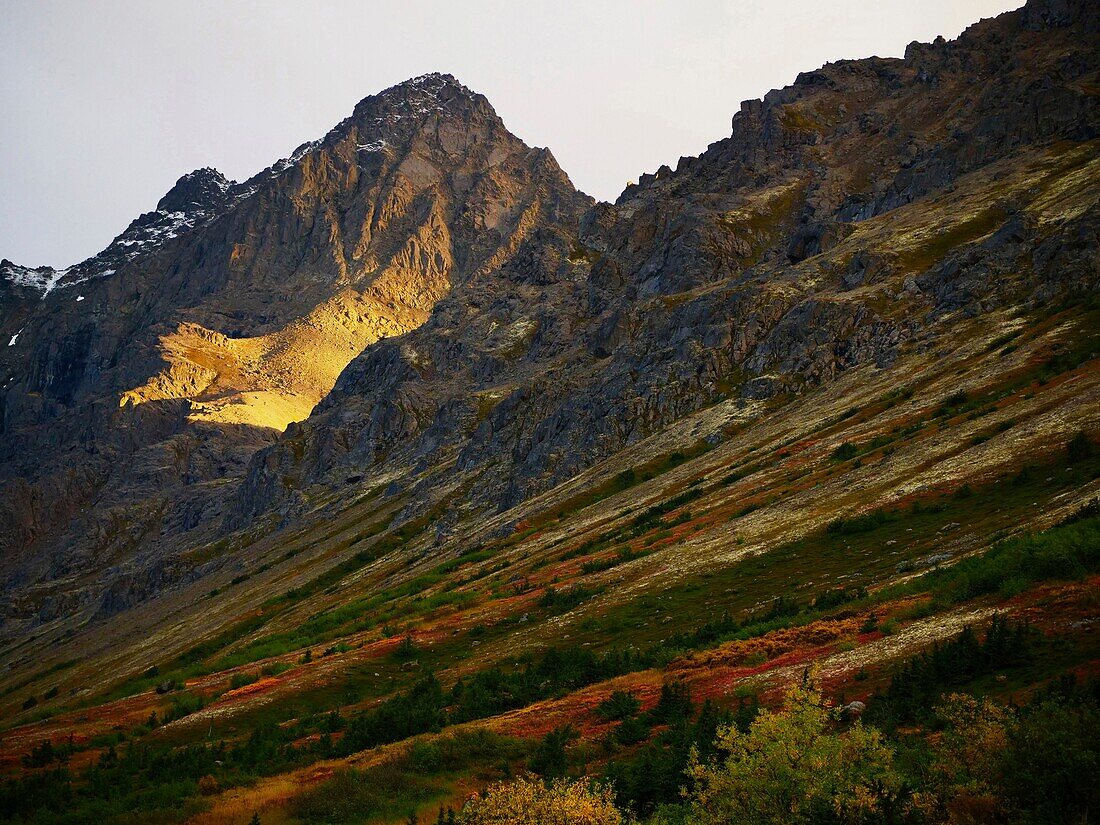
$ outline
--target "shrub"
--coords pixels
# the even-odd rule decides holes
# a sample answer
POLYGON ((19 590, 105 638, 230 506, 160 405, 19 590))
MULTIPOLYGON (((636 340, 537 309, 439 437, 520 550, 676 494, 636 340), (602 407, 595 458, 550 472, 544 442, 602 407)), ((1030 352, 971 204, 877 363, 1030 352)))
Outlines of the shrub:
POLYGON ((949 567, 932 571, 914 582, 899 585, 893 592, 914 592, 918 590, 931 590, 935 599, 942 603, 955 603, 1004 590, 1011 593, 1035 581, 1078 579, 1100 567, 1100 519, 1085 508, 1078 519, 1076 514, 1065 522, 1040 533, 1020 535, 1000 541, 984 554, 965 558, 949 567))
POLYGON ((579 585, 560 591, 552 587, 546 588, 538 603, 543 608, 552 613, 563 613, 577 606, 595 594, 594 590, 579 585))
POLYGON ((940 821, 946 812, 953 814, 951 821, 964 821, 959 815, 971 814, 968 821, 1050 823, 1086 822, 1100 804, 1098 784, 1085 778, 1100 771, 1100 713, 1095 702, 1072 696, 1048 697, 1015 713, 988 700, 980 700, 964 694, 952 694, 936 710, 943 733, 932 742, 932 761, 920 793, 915 796, 915 809, 931 821, 940 821), (972 814, 981 811, 981 819, 972 814))
POLYGON ((259 674, 255 673, 242 673, 233 674, 230 683, 230 690, 235 690, 254 683, 259 680, 259 674))
POLYGON ((440 729, 446 720, 444 695, 438 681, 433 674, 428 674, 405 692, 397 694, 370 711, 355 717, 348 723, 346 733, 340 744, 341 752, 346 754, 378 745, 401 740, 410 736, 440 729))
POLYGON ((409 760, 418 772, 428 774, 438 772, 444 762, 441 750, 434 742, 416 741, 409 752, 409 760))
POLYGON ((397 658, 403 660, 410 660, 416 657, 419 651, 411 636, 405 635, 395 650, 393 655, 397 658))
POLYGON ((629 717, 621 722, 616 728, 614 732, 614 737, 617 742, 624 746, 630 746, 643 741, 649 737, 650 730, 648 725, 641 719, 637 717, 629 717))
POLYGON ((203 708, 205 703, 202 697, 186 693, 179 693, 173 697, 169 709, 163 714, 163 723, 167 724, 171 722, 182 718, 203 708))
POLYGON ((850 442, 845 441, 833 450, 831 454, 832 461, 845 461, 856 456, 858 451, 856 446, 850 442))
POLYGON ((1091 441, 1084 432, 1079 432, 1067 443, 1067 457, 1070 463, 1076 463, 1091 458, 1094 452, 1094 447, 1091 441))
POLYGON ((651 714, 656 721, 669 721, 689 717, 693 711, 693 707, 688 686, 682 682, 667 682, 662 685, 660 697, 651 714))
POLYGON ((439 796, 439 790, 429 779, 392 763, 388 763, 364 770, 349 769, 336 772, 331 779, 312 788, 294 799, 291 806, 292 813, 297 819, 310 823, 357 822, 385 817, 387 821, 396 821, 404 816, 410 809, 439 796))
POLYGON ((291 666, 285 662, 272 662, 263 666, 260 671, 263 676, 268 677, 276 676, 290 669, 291 666))
POLYGON ((448 718, 451 724, 498 714, 562 692, 569 692, 590 684, 650 666, 653 658, 630 651, 610 650, 600 656, 582 648, 573 648, 564 650, 550 649, 539 659, 515 669, 490 668, 460 679, 451 691, 450 703, 453 708, 448 718))
POLYGON ((966 403, 968 399, 968 394, 964 391, 958 391, 944 398, 941 404, 941 411, 945 412, 962 405, 966 403))
MULTIPOLYGON (((693 723, 688 715, 675 720, 629 758, 608 763, 604 777, 615 789, 617 801, 621 808, 632 811, 642 817, 649 817, 664 806, 667 814, 672 815, 674 806, 682 799, 682 790, 690 784, 687 773, 692 753, 702 760, 711 759, 715 737, 720 729, 732 723, 745 730, 755 717, 759 704, 755 696, 739 697, 737 711, 720 710, 709 700, 704 703, 693 723)), ((659 818, 651 823, 667 821, 659 818)), ((670 820, 680 822, 682 818, 670 820)))
POLYGON ((933 644, 931 648, 915 656, 895 672, 887 689, 872 702, 866 718, 889 725, 922 720, 945 691, 983 676, 1028 663, 1032 658, 1036 635, 1025 623, 1009 624, 1003 617, 995 616, 984 638, 980 638, 972 626, 967 626, 954 638, 933 644))
POLYGON ((1011 806, 1019 810, 1034 812, 1033 822, 1070 822, 1085 821, 1088 812, 1100 809, 1100 783, 1081 779, 1100 775, 1100 711, 1094 704, 1047 700, 1023 710, 1017 723, 1009 728, 1007 749, 1001 754, 1000 765, 1004 794, 1011 806))
POLYGON ((695 785, 691 799, 695 823, 743 823, 747 825, 778 823, 861 823, 881 818, 901 789, 901 780, 893 765, 893 753, 878 731, 856 723, 843 732, 832 732, 834 712, 812 684, 789 688, 784 709, 778 712, 762 711, 744 734, 733 726, 720 730, 717 747, 728 755, 707 765, 696 760, 689 770, 695 785))
POLYGON ((512 782, 493 785, 480 796, 472 799, 464 808, 458 818, 460 825, 512 825, 516 823, 530 823, 534 825, 619 825, 624 822, 622 814, 615 806, 611 789, 583 781, 570 782, 559 780, 547 785, 535 778, 522 777, 512 782))
POLYGON ((827 533, 837 535, 859 534, 872 531, 884 524, 894 521, 898 517, 896 513, 879 508, 862 515, 849 518, 839 517, 829 522, 826 528, 827 533))
POLYGON ((531 758, 529 765, 531 770, 542 776, 550 778, 560 777, 564 775, 568 766, 568 760, 565 747, 580 736, 572 725, 564 725, 556 728, 549 732, 539 744, 531 758))
POLYGON ((30 754, 23 757, 23 765, 28 768, 39 768, 47 766, 56 761, 62 762, 68 760, 69 752, 61 748, 55 748, 51 740, 46 740, 38 745, 33 746, 30 754))
POLYGON ((634 695, 626 691, 617 690, 599 704, 596 709, 597 714, 602 718, 609 721, 616 720, 622 720, 634 716, 640 708, 640 703, 634 695))

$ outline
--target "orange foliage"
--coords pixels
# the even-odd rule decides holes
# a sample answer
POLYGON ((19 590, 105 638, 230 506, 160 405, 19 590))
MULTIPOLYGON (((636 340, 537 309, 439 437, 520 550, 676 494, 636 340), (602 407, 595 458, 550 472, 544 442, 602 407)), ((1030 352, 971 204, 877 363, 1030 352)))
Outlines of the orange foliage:
POLYGON ((607 787, 592 786, 583 781, 572 782, 560 780, 548 786, 536 777, 522 777, 511 783, 501 783, 491 786, 481 795, 474 795, 461 812, 459 822, 465 825, 619 825, 623 822, 622 813, 615 807, 613 791, 607 787))

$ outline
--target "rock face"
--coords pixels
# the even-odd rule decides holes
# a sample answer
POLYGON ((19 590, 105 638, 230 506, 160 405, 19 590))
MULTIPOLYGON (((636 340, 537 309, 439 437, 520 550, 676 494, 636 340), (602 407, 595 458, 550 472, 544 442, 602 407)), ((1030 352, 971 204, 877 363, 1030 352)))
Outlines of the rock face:
MULTIPOLYGON (((101 254, 65 271, 30 270, 2 262, 0 334, 12 344, 0 349, 3 422, 0 431, 0 550, 7 592, 25 594, 32 583, 95 577, 106 568, 114 581, 132 564, 164 573, 138 576, 147 592, 185 572, 164 559, 163 543, 196 527, 215 528, 225 497, 224 483, 240 474, 249 455, 293 421, 306 417, 352 357, 380 338, 396 336, 423 323, 437 302, 453 288, 515 263, 537 272, 570 248, 579 218, 591 201, 573 188, 548 151, 528 147, 508 132, 487 101, 446 75, 427 75, 365 99, 330 133, 240 185, 211 169, 185 175, 151 213, 141 216, 101 254)), ((125 606, 129 597, 109 588, 102 592, 109 612, 125 606)), ((68 587, 66 598, 80 602, 99 597, 87 589, 68 587)))
POLYGON ((1051 0, 972 26, 958 41, 910 45, 904 58, 832 63, 740 108, 729 137, 630 186, 613 205, 578 194, 547 150, 531 149, 509 133, 486 101, 446 75, 427 75, 366 99, 329 134, 239 185, 208 169, 191 173, 97 257, 62 272, 0 265, 0 388, 0 549, 8 633, 63 615, 109 615, 227 563, 231 556, 188 552, 234 530, 273 529, 370 483, 405 493, 404 516, 434 510, 440 537, 464 518, 508 509, 718 399, 739 398, 748 411, 762 401, 811 391, 852 368, 887 369, 907 348, 932 349, 951 337, 952 322, 1005 306, 1026 306, 1098 287, 1098 26, 1086 3, 1051 0))
POLYGON ((857 365, 889 366, 904 346, 926 346, 949 329, 942 320, 1097 286, 1096 138, 1100 135, 1100 107, 1090 89, 1098 68, 1094 20, 1081 4, 1038 5, 972 26, 958 41, 910 45, 905 59, 842 61, 799 76, 794 85, 741 105, 730 137, 627 188, 615 204, 595 205, 582 220, 577 244, 549 282, 514 264, 488 289, 478 280, 451 291, 424 325, 400 339, 374 345, 353 361, 313 416, 253 459, 233 523, 240 524, 274 508, 289 517, 313 499, 302 491, 335 489, 347 475, 373 468, 400 473, 429 500, 441 487, 424 470, 447 466, 450 487, 468 486, 462 497, 485 509, 504 509, 570 478, 584 468, 729 393, 751 401, 806 391, 857 365), (1044 219, 1037 187, 1073 187, 1082 175, 1092 181, 1073 220, 1057 225, 1044 219))

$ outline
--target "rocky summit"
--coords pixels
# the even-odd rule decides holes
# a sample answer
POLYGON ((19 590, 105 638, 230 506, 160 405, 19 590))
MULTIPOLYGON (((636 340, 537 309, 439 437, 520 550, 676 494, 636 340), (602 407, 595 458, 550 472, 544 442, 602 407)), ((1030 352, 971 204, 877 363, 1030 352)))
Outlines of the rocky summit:
MULTIPOLYGON (((486 99, 447 74, 426 74, 364 99, 326 135, 241 183, 207 167, 188 174, 96 256, 61 271, 0 261, 0 762, 10 776, 0 797, 14 821, 68 821, 24 785, 66 758, 66 793, 94 808, 96 782, 144 748, 191 784, 132 802, 145 821, 245 822, 255 810, 275 822, 404 821, 410 809, 426 816, 515 771, 611 778, 618 811, 706 810, 705 790, 722 784, 688 768, 688 748, 712 758, 715 731, 750 720, 810 667, 818 687, 787 698, 801 708, 844 697, 843 730, 862 715, 882 729, 951 730, 956 716, 933 717, 948 687, 961 703, 1094 693, 1100 662, 1094 630, 1100 557, 1100 16, 1086 0, 1032 0, 1022 9, 974 24, 956 40, 909 44, 902 59, 839 60, 739 107, 726 138, 641 177, 610 204, 578 192, 551 154, 512 135, 486 99), (390 781, 423 789, 371 809, 360 785, 390 781), (339 797, 361 798, 359 814, 332 809, 339 797)), ((889 798, 914 822, 1081 821, 1074 790, 1049 803, 1033 800, 1001 765, 967 799, 930 784, 889 798)), ((1009 743, 1029 722, 997 715, 1009 743)), ((144 762, 126 782, 159 783, 144 762)))

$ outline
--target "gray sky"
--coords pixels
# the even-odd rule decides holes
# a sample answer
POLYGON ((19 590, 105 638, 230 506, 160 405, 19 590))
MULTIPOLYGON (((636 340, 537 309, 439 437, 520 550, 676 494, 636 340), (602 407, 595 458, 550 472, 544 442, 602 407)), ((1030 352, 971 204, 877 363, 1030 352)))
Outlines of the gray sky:
POLYGON ((549 146, 577 187, 601 199, 614 199, 627 182, 725 136, 741 100, 757 97, 832 59, 901 55, 908 41, 955 36, 970 23, 1018 6, 1023 0, 675 0, 665 2, 500 0, 413 0, 297 2, 278 0, 176 0, 172 2, 0 0, 0 255, 25 265, 69 265, 101 250, 135 215, 150 210, 180 175, 200 166, 215 166, 232 179, 244 179, 332 128, 364 96, 428 71, 446 71, 489 98, 510 129, 533 146, 549 146))

